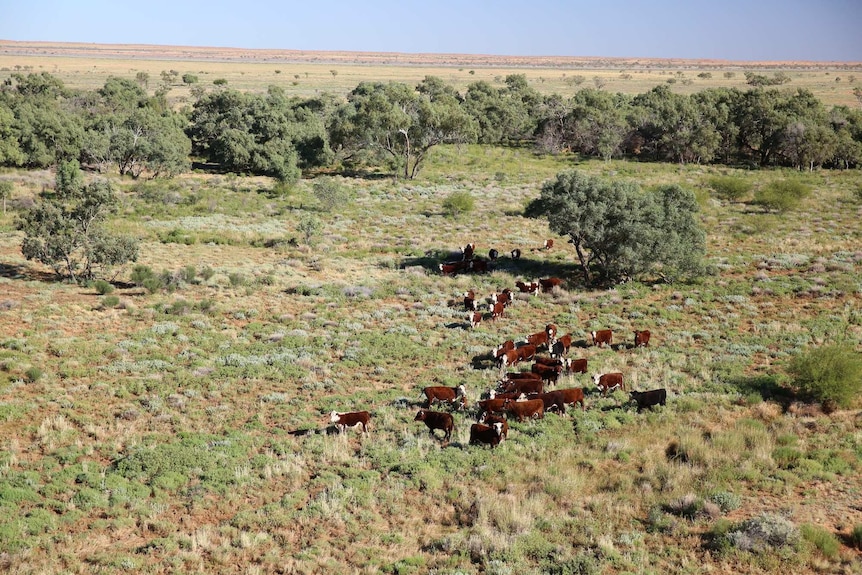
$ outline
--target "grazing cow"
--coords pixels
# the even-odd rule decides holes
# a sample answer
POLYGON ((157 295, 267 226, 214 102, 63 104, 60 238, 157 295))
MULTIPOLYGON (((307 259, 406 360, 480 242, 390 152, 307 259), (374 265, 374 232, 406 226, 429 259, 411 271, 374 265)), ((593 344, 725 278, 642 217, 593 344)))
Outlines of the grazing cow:
POLYGON ((489 306, 489 311, 491 315, 491 319, 495 320, 499 317, 503 317, 505 307, 503 303, 490 303, 489 306))
POLYGON ((481 321, 482 321, 483 315, 481 312, 476 311, 469 315, 468 317, 470 324, 471 328, 476 328, 481 321))
POLYGON ((643 408, 648 407, 652 410, 652 406, 659 404, 663 406, 666 405, 667 392, 665 388, 662 388, 644 392, 634 391, 630 391, 630 397, 637 402, 638 408, 637 410, 639 414, 643 408))
POLYGON ((370 418, 369 412, 365 411, 341 413, 333 410, 330 415, 330 422, 334 424, 340 433, 344 433, 348 427, 355 428, 361 427, 362 432, 367 432, 367 428, 370 418))
POLYGON ((499 360, 501 369, 514 365, 521 361, 530 361, 535 355, 536 351, 536 347, 533 345, 526 344, 511 350, 506 351, 497 359, 499 360))
POLYGON ((507 439, 509 427, 508 422, 504 417, 494 414, 486 413, 480 423, 490 426, 497 424, 501 424, 501 442, 507 439))
POLYGON ((463 294, 463 300, 465 311, 477 311, 475 296, 475 292, 473 290, 469 290, 463 294))
POLYGON ((446 402, 452 404, 460 399, 460 408, 466 407, 467 398, 466 397, 466 391, 463 384, 456 387, 436 386, 429 386, 422 389, 426 399, 425 409, 430 408, 434 401, 446 402))
POLYGON ((510 254, 512 259, 516 259, 514 260, 520 259, 521 255, 521 250, 517 248, 511 250, 510 254))
POLYGON ((625 390, 624 382, 622 373, 606 373, 604 374, 594 374, 592 377, 594 383, 602 393, 602 395, 607 395, 607 391, 613 391, 617 389, 625 390))
POLYGON ((592 331, 590 333, 593 341, 593 345, 600 347, 606 345, 610 346, 612 343, 612 339, 613 335, 612 330, 608 329, 592 331))
POLYGON ((460 262, 448 262, 439 264, 439 269, 443 275, 453 275, 467 269, 467 262, 462 261, 460 262))
POLYGON ((547 382, 550 384, 556 385, 557 381, 562 370, 562 366, 550 366, 539 363, 535 363, 531 368, 531 371, 540 375, 543 382, 547 382))
POLYGON ((523 341, 522 343, 532 345, 538 348, 543 346, 546 347, 548 346, 548 333, 544 331, 528 335, 523 341))
POLYGON ((465 247, 461 248, 462 258, 464 261, 468 261, 472 259, 474 254, 475 248, 475 243, 468 243, 465 247))
POLYGON ((510 372, 505 374, 502 379, 498 380, 498 386, 501 390, 505 390, 505 388, 513 382, 530 381, 541 381, 541 375, 531 371, 529 372, 510 372))
POLYGON ((651 335, 649 330, 634 330, 634 339, 635 347, 645 347, 649 345, 650 335, 651 335))
POLYGON ((499 253, 498 250, 492 248, 492 249, 489 250, 489 255, 488 253, 489 260, 494 261, 499 257, 499 253))
POLYGON ((529 343, 518 347, 514 350, 518 353, 518 361, 529 361, 533 359, 537 351, 537 347, 529 343))
POLYGON ((545 250, 549 250, 553 247, 554 243, 554 239, 546 239, 544 243, 543 248, 545 250))
POLYGON ((578 359, 564 359, 564 366, 568 374, 569 373, 587 373, 587 359, 583 358, 578 359))
POLYGON ((573 405, 579 403, 583 412, 585 409, 584 394, 582 388, 566 388, 547 393, 553 394, 556 405, 561 414, 565 414, 565 405, 573 405))
POLYGON ((573 340, 572 334, 569 333, 562 336, 555 341, 550 350, 551 357, 560 357, 563 355, 568 353, 573 340))
POLYGON ((480 273, 484 273, 488 272, 488 265, 486 261, 481 259, 474 259, 469 262, 468 267, 469 271, 480 273))
POLYGON ((433 436, 436 429, 443 430, 445 434, 444 439, 445 443, 449 441, 454 427, 454 420, 451 414, 443 412, 428 411, 423 409, 418 412, 413 421, 423 421, 429 429, 429 433, 433 436))
POLYGON ((508 394, 515 394, 515 397, 509 399, 518 399, 521 394, 527 395, 531 394, 542 393, 544 389, 544 385, 541 379, 536 380, 532 379, 522 379, 518 380, 510 380, 503 383, 503 391, 508 394))
POLYGON ((515 349, 515 344, 513 340, 507 340, 500 345, 492 351, 492 354, 495 359, 497 359, 507 351, 515 349))
POLYGON ((544 417, 544 404, 542 400, 538 399, 519 401, 510 399, 506 401, 505 407, 506 411, 516 417, 520 423, 526 418, 535 418, 540 419, 544 417))
POLYGON ((536 282, 532 282, 528 284, 522 281, 516 281, 515 285, 521 293, 531 293, 535 295, 540 291, 540 285, 536 282))
POLYGON ((484 414, 493 413, 502 413, 505 409, 505 402, 513 398, 505 397, 494 397, 487 399, 478 401, 477 404, 478 408, 477 421, 481 419, 484 414))
POLYGON ((492 294, 490 299, 492 303, 501 303, 507 307, 512 303, 511 292, 508 288, 498 294, 496 293, 492 294))
POLYGON ((490 426, 477 423, 471 425, 469 445, 490 445, 492 449, 501 442, 503 423, 495 423, 490 426))
POLYGON ((546 293, 549 292, 562 283, 562 279, 555 277, 539 279, 539 283, 542 291, 546 293))

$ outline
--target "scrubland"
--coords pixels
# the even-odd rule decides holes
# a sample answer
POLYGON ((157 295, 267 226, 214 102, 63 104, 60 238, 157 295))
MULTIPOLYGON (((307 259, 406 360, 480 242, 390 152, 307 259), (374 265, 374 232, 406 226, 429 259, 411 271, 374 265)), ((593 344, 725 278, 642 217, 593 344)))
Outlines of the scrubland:
MULTIPOLYGON (((857 171, 794 172, 579 160, 569 156, 538 156, 528 151, 466 146, 436 148, 420 178, 411 182, 376 176, 337 178, 349 195, 329 210, 316 203, 310 178, 285 191, 267 179, 195 172, 170 181, 115 180, 123 201, 112 227, 141 237, 141 264, 164 276, 164 287, 152 292, 131 282, 132 265, 119 271, 112 294, 56 281, 48 269, 23 259, 14 217, 53 177, 49 172, 7 172, 16 185, 0 227, 0 564, 9 573, 604 573, 860 573, 862 418, 857 408, 832 412, 796 400, 785 370, 788 360, 805 348, 839 340, 859 348, 862 338, 862 175, 857 171), (544 221, 523 218, 523 209, 545 180, 568 168, 651 186, 676 182, 697 192, 707 236, 709 274, 694 283, 633 282, 598 291, 581 285, 574 253, 561 237, 551 251, 536 250, 550 234, 544 221), (422 386, 465 384, 472 403, 493 386, 498 373, 487 356, 493 345, 539 331, 550 321, 582 343, 569 356, 589 358, 590 371, 623 371, 631 389, 668 388, 668 405, 638 414, 623 391, 604 398, 589 389, 586 410, 511 426, 508 440, 494 450, 466 445, 475 411, 457 412, 452 443, 444 447, 414 419, 422 386), (717 174, 739 175, 758 187, 780 178, 799 178, 815 189, 798 210, 779 216, 742 199, 731 203, 712 197, 705 182, 717 174), (564 277, 564 288, 534 297, 519 296, 503 318, 470 330, 458 295, 471 288, 483 297, 526 278, 564 277), (441 277, 435 265, 469 241, 478 251, 522 249, 520 261, 502 257, 490 274, 441 277), (597 349, 583 345, 590 329, 611 328, 628 345, 632 329, 652 330, 650 348, 597 349), (371 410, 370 433, 327 434, 329 411, 371 410), (467 192, 476 199, 472 213, 446 218, 441 203, 453 192, 467 192), (310 213, 322 223, 308 244, 297 226, 310 213)), ((566 376, 562 385, 589 387, 587 375, 566 376)))

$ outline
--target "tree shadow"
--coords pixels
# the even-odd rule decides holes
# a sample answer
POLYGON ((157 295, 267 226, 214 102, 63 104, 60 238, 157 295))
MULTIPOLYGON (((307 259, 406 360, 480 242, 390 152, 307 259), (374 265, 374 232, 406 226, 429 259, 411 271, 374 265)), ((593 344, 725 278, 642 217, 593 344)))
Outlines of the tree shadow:
POLYGON ((0 263, 0 276, 9 279, 33 281, 38 281, 48 283, 61 283, 65 280, 55 273, 36 270, 26 265, 0 263))
POLYGON ((744 395, 755 394, 759 394, 764 401, 772 401, 777 403, 782 406, 783 410, 786 412, 792 403, 798 399, 795 393, 791 390, 781 385, 775 376, 767 375, 757 375, 753 376, 743 376, 730 379, 728 383, 733 387, 737 389, 744 395))

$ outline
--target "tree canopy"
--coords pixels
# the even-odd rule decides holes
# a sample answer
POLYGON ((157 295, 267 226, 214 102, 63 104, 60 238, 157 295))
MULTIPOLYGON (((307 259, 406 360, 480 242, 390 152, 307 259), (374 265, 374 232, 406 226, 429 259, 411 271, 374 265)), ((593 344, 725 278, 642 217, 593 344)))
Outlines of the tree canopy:
POLYGON ((538 198, 529 205, 526 211, 527 216, 547 218, 550 230, 568 237, 576 252, 586 284, 612 283, 653 274, 671 280, 686 276, 693 277, 703 272, 702 260, 705 253, 705 234, 696 217, 698 207, 693 193, 676 186, 666 186, 651 192, 645 192, 632 182, 605 180, 576 171, 565 171, 544 185, 538 198))

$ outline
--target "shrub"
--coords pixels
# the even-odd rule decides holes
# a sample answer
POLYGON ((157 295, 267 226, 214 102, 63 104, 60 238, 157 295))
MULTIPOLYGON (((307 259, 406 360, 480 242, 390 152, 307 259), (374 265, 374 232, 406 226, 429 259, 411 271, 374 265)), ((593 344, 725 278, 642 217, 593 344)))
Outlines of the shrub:
POLYGON ((795 357, 791 362, 789 368, 794 384, 802 395, 814 401, 833 402, 843 408, 851 407, 862 389, 862 357, 849 346, 841 344, 835 344, 811 349, 795 357))
POLYGON ((830 559, 838 559, 840 544, 835 535, 819 526, 808 524, 804 524, 801 529, 803 539, 813 544, 826 557, 830 559))
POLYGON ((25 378, 28 383, 34 383, 39 380, 43 376, 43 371, 39 368, 34 366, 29 368, 25 372, 25 378))
POLYGON ((99 295, 106 295, 111 293, 114 291, 114 287, 110 282, 101 279, 97 280, 93 283, 93 287, 99 295))
POLYGON ((762 206, 766 211, 773 210, 783 213, 791 210, 798 206, 801 201, 811 193, 811 188, 807 185, 794 180, 773 181, 755 192, 754 197, 754 204, 762 206))
POLYGON ((312 186, 312 192, 323 210, 329 211, 340 205, 347 203, 350 198, 350 193, 348 189, 337 181, 331 178, 322 178, 315 181, 312 186))
POLYGON ((463 214, 471 212, 475 206, 475 199, 467 192, 451 192, 443 201, 442 206, 444 214, 450 217, 457 217, 463 214))
POLYGON ((133 269, 131 276, 131 281, 137 285, 142 286, 144 281, 147 279, 156 276, 152 269, 148 266, 144 265, 136 265, 133 269))
POLYGON ((108 308, 114 308, 119 304, 120 300, 118 296, 114 295, 109 295, 102 298, 101 303, 103 307, 108 308))
POLYGON ((849 536, 849 544, 857 549, 862 550, 862 524, 859 524, 854 527, 849 536))
POLYGON ((726 513, 738 509, 741 505, 741 497, 731 492, 717 492, 709 496, 709 500, 718 505, 722 512, 726 513))
POLYGON ((762 552, 767 550, 796 545, 800 540, 800 533, 798 528, 789 521, 778 515, 765 513, 757 517, 752 518, 741 523, 728 532, 726 536, 729 543, 734 547, 743 551, 762 552))
POLYGON ((722 199, 730 201, 737 201, 749 194, 752 188, 752 183, 744 178, 729 176, 714 176, 707 181, 707 185, 713 190, 716 196, 722 199))

